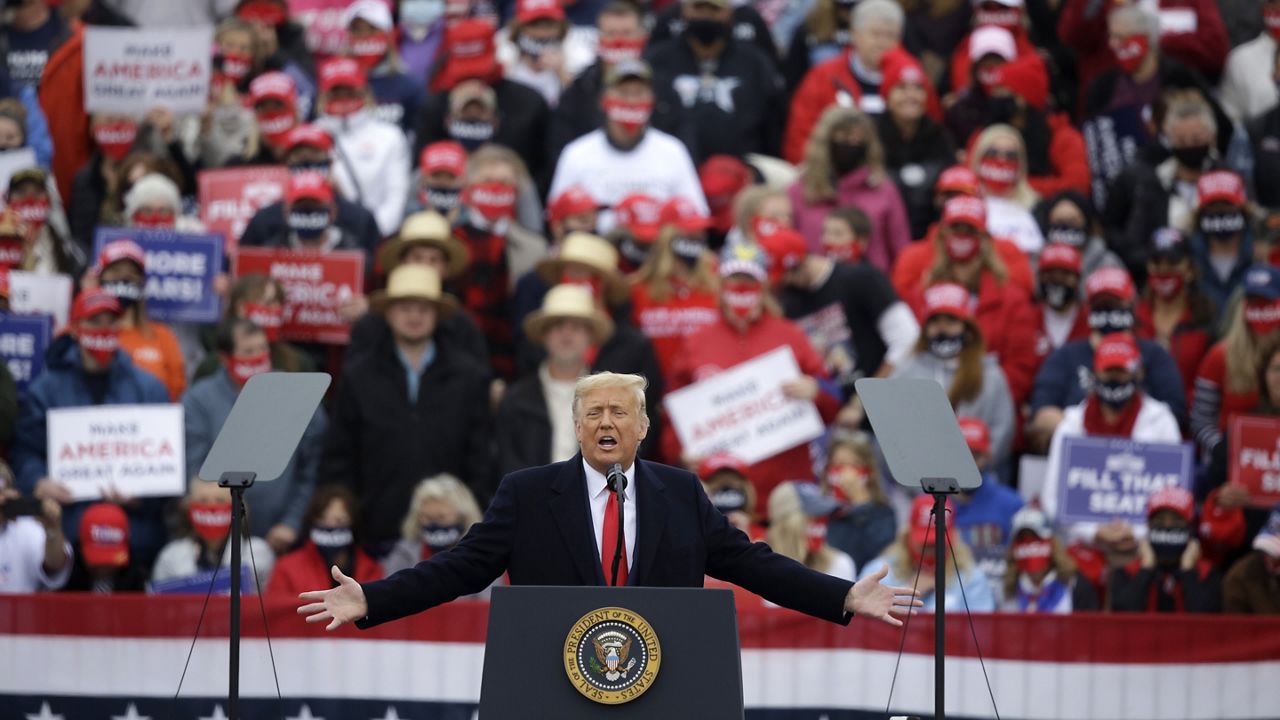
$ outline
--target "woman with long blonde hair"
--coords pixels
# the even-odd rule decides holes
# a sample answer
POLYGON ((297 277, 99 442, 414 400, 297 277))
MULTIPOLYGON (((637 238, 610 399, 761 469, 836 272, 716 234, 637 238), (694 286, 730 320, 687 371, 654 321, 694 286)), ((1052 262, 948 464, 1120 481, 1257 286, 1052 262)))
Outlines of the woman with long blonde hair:
POLYGON ((822 490, 841 505, 832 516, 828 528, 828 544, 849 554, 857 566, 862 566, 880 554, 893 540, 896 534, 896 516, 885 495, 876 450, 871 439, 867 434, 859 432, 848 436, 836 436, 828 446, 826 467, 821 483, 822 490))
POLYGON ((422 480, 415 489, 401 525, 401 537, 383 563, 387 574, 409 567, 438 553, 444 552, 457 543, 473 525, 481 520, 481 510, 471 491, 453 475, 443 473, 422 480))
POLYGON ((1046 242, 1032 212, 1040 198, 1028 183, 1027 156, 1025 144, 1021 135, 1014 127, 1006 124, 988 126, 975 140, 969 155, 969 164, 979 181, 987 206, 991 234, 1014 241, 1024 253, 1037 254, 1046 242))
POLYGON ((872 222, 872 231, 867 248, 867 261, 886 273, 896 257, 911 242, 910 227, 905 207, 897 189, 885 168, 884 153, 874 122, 867 114, 855 108, 835 106, 823 113, 808 141, 800 177, 787 191, 795 210, 796 226, 804 236, 812 251, 821 252, 822 227, 827 213, 838 207, 856 206, 863 210, 872 222))
POLYGON ((821 511, 831 504, 819 495, 816 487, 810 484, 802 490, 802 482, 789 481, 779 485, 769 494, 768 507, 770 522, 765 538, 768 545, 777 553, 801 563, 813 570, 850 581, 855 578, 855 564, 848 554, 827 544, 827 514, 821 511))

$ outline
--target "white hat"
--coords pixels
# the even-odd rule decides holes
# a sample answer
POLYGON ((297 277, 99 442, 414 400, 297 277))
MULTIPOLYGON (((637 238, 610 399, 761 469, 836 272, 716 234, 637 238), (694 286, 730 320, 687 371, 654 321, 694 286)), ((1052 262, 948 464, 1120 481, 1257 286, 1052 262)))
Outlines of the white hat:
POLYGON ((173 209, 174 213, 178 214, 181 209, 181 201, 179 189, 175 183, 166 176, 158 173, 148 173, 135 182, 124 198, 124 217, 132 217, 135 212, 144 205, 154 205, 163 204, 173 209))
POLYGON ((974 30, 970 38, 970 58, 975 61, 979 60, 989 54, 995 54, 1007 61, 1015 59, 1017 55, 1016 42, 1011 32, 1004 28, 992 25, 985 25, 974 30))
POLYGON ((357 0, 344 11, 342 27, 347 28, 356 19, 362 19, 369 23, 379 30, 388 31, 394 27, 391 11, 386 3, 381 0, 357 0))

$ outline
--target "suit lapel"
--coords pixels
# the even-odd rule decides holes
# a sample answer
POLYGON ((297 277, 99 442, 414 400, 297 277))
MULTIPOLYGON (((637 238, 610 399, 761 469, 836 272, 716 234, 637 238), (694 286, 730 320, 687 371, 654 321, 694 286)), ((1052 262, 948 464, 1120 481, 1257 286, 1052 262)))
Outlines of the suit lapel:
POLYGON ((644 584, 655 557, 665 526, 668 515, 668 503, 665 493, 665 485, 648 467, 645 462, 637 460, 635 477, 637 496, 637 548, 634 560, 634 569, 630 576, 630 585, 640 585, 644 584))
POLYGON ((593 524, 585 488, 585 478, 582 468, 582 459, 580 453, 566 462, 552 484, 552 495, 549 502, 550 508, 568 552, 579 572, 582 585, 603 585, 603 577, 593 532, 593 524))

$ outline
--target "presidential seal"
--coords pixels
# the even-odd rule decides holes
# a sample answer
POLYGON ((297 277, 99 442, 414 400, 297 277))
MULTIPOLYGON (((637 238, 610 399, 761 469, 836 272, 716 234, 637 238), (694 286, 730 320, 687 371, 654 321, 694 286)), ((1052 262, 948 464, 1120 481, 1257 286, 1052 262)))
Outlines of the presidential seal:
POLYGON ((628 702, 640 696, 652 685, 660 666, 661 652, 658 637, 647 621, 631 610, 609 606, 587 613, 573 625, 565 641, 563 654, 566 673, 570 681, 582 695, 598 703, 614 705, 628 702))

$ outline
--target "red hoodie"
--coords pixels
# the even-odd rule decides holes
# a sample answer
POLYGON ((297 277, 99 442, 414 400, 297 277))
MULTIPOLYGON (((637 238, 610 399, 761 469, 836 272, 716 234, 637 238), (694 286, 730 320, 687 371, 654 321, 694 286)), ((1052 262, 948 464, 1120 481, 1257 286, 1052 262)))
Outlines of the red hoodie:
MULTIPOLYGON (((803 331, 794 322, 766 313, 742 334, 722 319, 685 339, 674 361, 671 384, 672 390, 706 379, 736 365, 783 346, 791 347, 801 372, 818 380, 828 380, 824 363, 803 331)), ((758 514, 764 516, 767 512, 767 499, 774 487, 787 480, 812 479, 813 469, 807 444, 802 444, 750 466, 748 475, 761 500, 757 506, 758 514)), ((832 423, 841 406, 840 400, 820 388, 815 404, 825 423, 832 423)), ((682 457, 682 448, 672 423, 665 423, 661 447, 665 457, 673 460, 682 457)))

